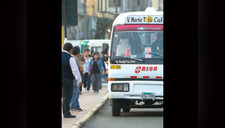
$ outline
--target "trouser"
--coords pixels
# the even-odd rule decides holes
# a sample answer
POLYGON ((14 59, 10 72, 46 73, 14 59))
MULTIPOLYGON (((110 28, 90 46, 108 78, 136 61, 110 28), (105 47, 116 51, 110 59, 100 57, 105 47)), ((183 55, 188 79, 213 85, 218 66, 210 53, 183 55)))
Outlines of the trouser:
POLYGON ((69 112, 70 108, 70 102, 72 97, 73 91, 73 79, 62 79, 62 88, 63 104, 63 114, 64 116, 68 116, 71 115, 70 110, 69 112))
POLYGON ((99 85, 100 77, 101 73, 92 73, 91 77, 92 76, 91 80, 92 82, 92 87, 94 91, 99 91, 99 85))
MULTIPOLYGON (((80 73, 82 81, 83 81, 83 71, 80 71, 80 73)), ((80 91, 81 93, 82 91, 82 85, 79 87, 80 91)))
POLYGON ((83 78, 84 88, 87 88, 87 90, 90 90, 91 78, 92 77, 87 74, 89 73, 85 73, 83 78))
POLYGON ((78 98, 79 100, 79 93, 80 91, 78 86, 77 85, 77 80, 74 80, 73 83, 73 93, 70 104, 70 109, 74 109, 72 108, 79 109, 80 108, 78 98))

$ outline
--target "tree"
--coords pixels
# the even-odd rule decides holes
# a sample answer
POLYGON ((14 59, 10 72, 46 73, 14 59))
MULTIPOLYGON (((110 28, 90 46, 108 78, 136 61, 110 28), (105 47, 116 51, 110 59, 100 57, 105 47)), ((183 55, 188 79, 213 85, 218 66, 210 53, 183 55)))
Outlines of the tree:
POLYGON ((95 30, 96 36, 95 34, 95 39, 105 39, 105 35, 107 31, 108 28, 112 25, 112 21, 107 20, 102 18, 98 18, 97 21, 97 29, 95 30))

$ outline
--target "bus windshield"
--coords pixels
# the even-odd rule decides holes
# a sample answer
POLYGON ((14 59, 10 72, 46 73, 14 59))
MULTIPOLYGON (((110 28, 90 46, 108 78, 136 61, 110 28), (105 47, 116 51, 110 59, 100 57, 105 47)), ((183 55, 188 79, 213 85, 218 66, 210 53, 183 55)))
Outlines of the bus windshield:
POLYGON ((146 60, 150 59, 157 58, 163 59, 163 25, 119 25, 115 27, 112 41, 112 45, 111 54, 113 58, 140 58, 146 60))

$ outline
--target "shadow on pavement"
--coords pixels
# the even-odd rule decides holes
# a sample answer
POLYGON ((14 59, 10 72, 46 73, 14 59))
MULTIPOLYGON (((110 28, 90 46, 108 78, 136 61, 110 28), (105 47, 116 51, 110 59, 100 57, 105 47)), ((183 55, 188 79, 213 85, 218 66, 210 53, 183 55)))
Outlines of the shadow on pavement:
POLYGON ((120 117, 135 117, 150 116, 163 116, 163 111, 137 111, 133 110, 132 112, 132 108, 130 112, 123 112, 121 111, 120 117))

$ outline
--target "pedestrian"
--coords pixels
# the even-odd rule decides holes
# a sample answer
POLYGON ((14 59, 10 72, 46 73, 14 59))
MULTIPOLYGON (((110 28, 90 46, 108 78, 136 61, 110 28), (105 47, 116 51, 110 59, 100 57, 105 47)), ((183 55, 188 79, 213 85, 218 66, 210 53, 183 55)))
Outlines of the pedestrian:
POLYGON ((100 76, 103 75, 104 75, 103 68, 103 64, 99 57, 99 53, 97 52, 96 51, 93 55, 94 57, 91 61, 89 70, 88 75, 90 76, 91 74, 91 78, 92 84, 93 92, 97 94, 99 93, 99 88, 100 76))
MULTIPOLYGON (((78 53, 77 57, 82 65, 85 63, 85 60, 83 55, 81 54, 80 53, 80 47, 79 46, 75 46, 78 50, 79 48, 79 55, 78 53)), ((78 88, 80 89, 80 93, 78 94, 82 95, 82 85, 78 88)), ((83 83, 83 72, 84 71, 80 72, 82 81, 83 83)))
MULTIPOLYGON (((106 72, 106 69, 105 64, 103 58, 99 57, 100 60, 102 61, 103 67, 104 72, 106 72)), ((100 75, 99 84, 99 89, 102 89, 102 76, 104 75, 100 75)))
POLYGON ((91 57, 94 57, 92 56, 91 56, 90 51, 91 50, 87 48, 85 51, 87 51, 90 58, 91 57))
MULTIPOLYGON (((70 110, 75 110, 84 111, 80 108, 79 101, 79 94, 80 90, 78 86, 77 87, 77 82, 76 78, 73 82, 73 94, 70 104, 70 110)), ((78 58, 77 57, 79 53, 79 47, 73 47, 72 55, 76 61, 79 71, 81 72, 83 71, 83 67, 78 58)))
POLYGON ((72 52, 73 47, 71 43, 65 43, 63 47, 62 56, 62 88, 63 106, 63 112, 64 118, 75 118, 76 116, 71 114, 70 111, 70 102, 72 97, 73 91, 73 82, 75 78, 78 82, 78 86, 81 86, 82 84, 82 82, 78 67, 77 66, 75 59, 70 55, 72 52))
POLYGON ((84 54, 85 62, 83 66, 84 68, 84 75, 83 79, 84 89, 85 87, 88 92, 89 92, 91 83, 91 76, 88 75, 89 67, 92 59, 93 58, 89 56, 89 54, 88 50, 84 50, 84 54))
POLYGON ((108 54, 104 54, 103 59, 103 60, 108 66, 108 58, 109 52, 106 53, 108 54))
POLYGON ((93 57, 94 53, 94 51, 91 51, 90 57, 93 57))

